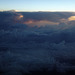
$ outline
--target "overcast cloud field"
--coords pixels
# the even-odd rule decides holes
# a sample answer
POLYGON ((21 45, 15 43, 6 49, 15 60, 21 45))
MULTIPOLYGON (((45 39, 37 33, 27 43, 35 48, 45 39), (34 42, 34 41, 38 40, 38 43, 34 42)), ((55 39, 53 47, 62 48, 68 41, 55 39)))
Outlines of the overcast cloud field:
POLYGON ((44 75, 75 75, 75 13, 73 12, 21 12, 8 11, 4 12, 0 12, 0 75, 41 75, 39 74, 44 75))

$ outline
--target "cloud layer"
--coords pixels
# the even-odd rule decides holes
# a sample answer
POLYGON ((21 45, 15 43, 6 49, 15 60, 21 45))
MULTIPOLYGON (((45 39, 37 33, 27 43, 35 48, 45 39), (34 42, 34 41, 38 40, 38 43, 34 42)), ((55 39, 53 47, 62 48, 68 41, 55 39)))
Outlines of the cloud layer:
POLYGON ((59 12, 23 12, 0 12, 0 48, 0 73, 3 75, 22 75, 29 74, 31 75, 31 73, 34 75, 39 72, 39 73, 43 74, 47 73, 51 74, 55 73, 59 74, 58 73, 65 75, 64 74, 68 75, 68 73, 70 74, 74 73, 75 74, 75 38, 75 23, 74 18, 73 16, 75 15, 74 13, 62 12, 59 13, 59 12))

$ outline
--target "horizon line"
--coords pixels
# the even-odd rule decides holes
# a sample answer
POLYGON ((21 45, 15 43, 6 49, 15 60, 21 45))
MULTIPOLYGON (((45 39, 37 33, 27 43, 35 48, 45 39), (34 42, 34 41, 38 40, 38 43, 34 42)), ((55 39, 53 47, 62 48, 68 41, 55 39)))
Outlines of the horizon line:
POLYGON ((73 10, 69 11, 71 10, 40 10, 42 11, 38 10, 27 11, 23 10, 0 10, 0 12, 75 12, 75 11, 71 11, 73 10))

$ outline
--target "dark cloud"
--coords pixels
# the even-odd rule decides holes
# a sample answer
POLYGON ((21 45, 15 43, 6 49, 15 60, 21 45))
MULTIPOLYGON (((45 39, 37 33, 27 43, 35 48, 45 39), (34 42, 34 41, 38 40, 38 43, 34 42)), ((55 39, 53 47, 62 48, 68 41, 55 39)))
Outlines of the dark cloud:
POLYGON ((60 74, 70 74, 74 73, 75 74, 75 38, 75 21, 69 21, 69 18, 73 18, 70 16, 74 16, 75 15, 74 13, 62 12, 0 12, 0 48, 0 74, 5 75, 20 75, 31 74, 36 75, 36 73, 47 74, 55 74, 53 73, 60 74), (30 22, 32 26, 29 26, 29 21, 32 21, 30 22), (40 22, 42 23, 39 23, 40 22), (57 23, 59 24, 56 24, 57 23), (39 26, 40 25, 42 26, 39 26))

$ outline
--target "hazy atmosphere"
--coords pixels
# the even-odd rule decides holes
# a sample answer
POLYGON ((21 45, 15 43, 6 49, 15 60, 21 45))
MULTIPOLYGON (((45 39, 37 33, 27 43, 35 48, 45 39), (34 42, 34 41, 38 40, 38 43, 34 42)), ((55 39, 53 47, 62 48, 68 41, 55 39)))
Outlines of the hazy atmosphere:
POLYGON ((75 75, 75 11, 74 13, 75 1, 73 0, 0 0, 0 75, 41 75, 75 75))

